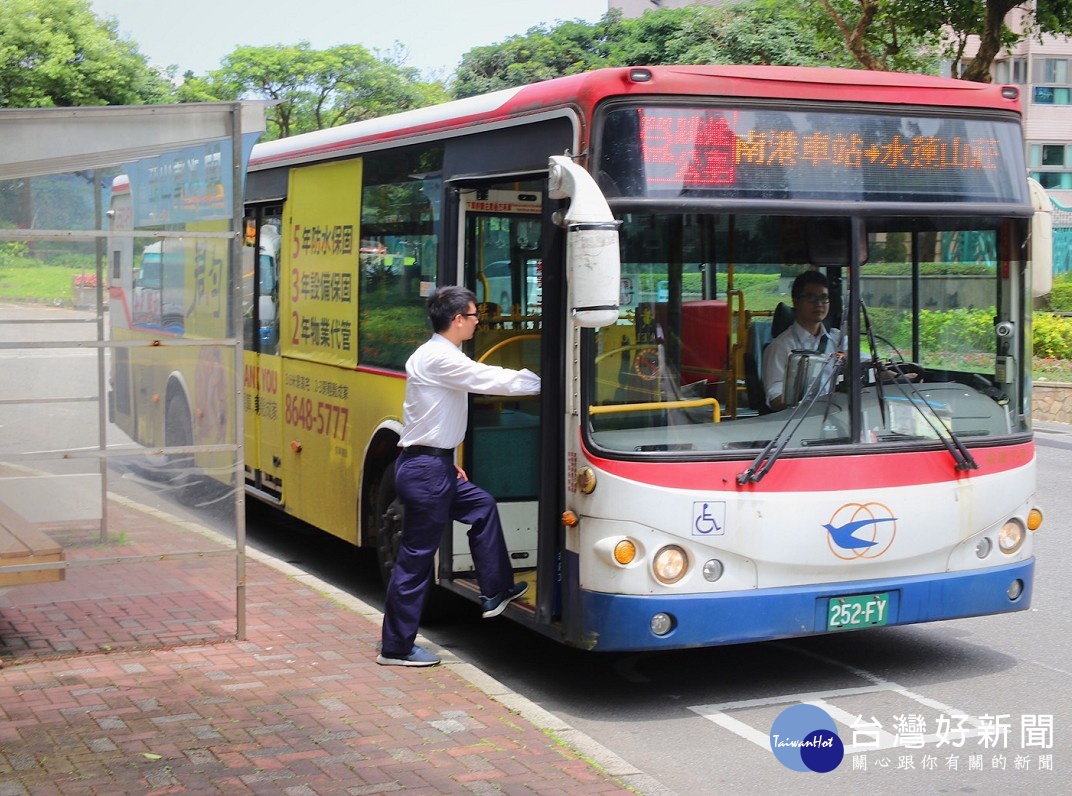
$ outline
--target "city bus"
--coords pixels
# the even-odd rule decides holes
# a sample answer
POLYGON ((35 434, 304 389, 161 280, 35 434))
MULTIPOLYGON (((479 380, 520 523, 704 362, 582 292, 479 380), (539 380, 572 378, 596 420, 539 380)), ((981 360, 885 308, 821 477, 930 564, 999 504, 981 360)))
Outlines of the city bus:
MULTIPOLYGON (((394 486, 407 356, 430 335, 424 300, 437 285, 464 284, 478 295, 481 322, 468 353, 487 364, 529 368, 542 375, 543 394, 522 399, 472 395, 468 430, 456 462, 497 499, 516 576, 531 586, 504 616, 568 645, 595 651, 654 650, 750 642, 1020 611, 1030 607, 1034 574, 1033 534, 1039 527, 1031 417, 1031 312, 1037 289, 1030 246, 1037 224, 1025 168, 1018 89, 906 74, 760 66, 608 68, 256 145, 250 157, 245 189, 245 243, 251 255, 243 384, 244 484, 248 494, 358 547, 374 549, 384 578, 392 568, 404 519, 394 486), (762 369, 764 347, 793 322, 789 285, 806 270, 820 270, 830 286, 828 324, 840 340, 836 350, 792 352, 785 409, 767 406, 762 369)), ((446 590, 476 602, 479 596, 464 525, 445 528, 430 603, 446 590)))

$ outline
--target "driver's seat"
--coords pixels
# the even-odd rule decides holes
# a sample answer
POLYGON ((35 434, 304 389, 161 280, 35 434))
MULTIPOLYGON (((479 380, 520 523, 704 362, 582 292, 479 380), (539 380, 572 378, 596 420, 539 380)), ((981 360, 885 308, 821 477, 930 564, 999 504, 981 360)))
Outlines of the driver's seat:
POLYGON ((771 326, 771 340, 777 337, 795 322, 795 312, 793 308, 783 302, 779 302, 776 307, 773 314, 771 326))

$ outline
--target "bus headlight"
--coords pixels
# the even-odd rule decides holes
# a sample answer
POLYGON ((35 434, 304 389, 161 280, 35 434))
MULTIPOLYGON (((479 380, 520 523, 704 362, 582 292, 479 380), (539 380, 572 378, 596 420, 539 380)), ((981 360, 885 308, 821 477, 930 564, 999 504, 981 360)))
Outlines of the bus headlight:
POLYGON ((652 569, 656 579, 665 584, 674 584, 683 578, 688 568, 688 560, 687 555, 683 549, 675 544, 660 549, 654 557, 652 569))
POLYGON ((1006 554, 1010 554, 1014 553, 1022 546, 1025 536, 1025 530, 1018 520, 1010 519, 1004 523, 998 534, 998 544, 1001 551, 1006 554))

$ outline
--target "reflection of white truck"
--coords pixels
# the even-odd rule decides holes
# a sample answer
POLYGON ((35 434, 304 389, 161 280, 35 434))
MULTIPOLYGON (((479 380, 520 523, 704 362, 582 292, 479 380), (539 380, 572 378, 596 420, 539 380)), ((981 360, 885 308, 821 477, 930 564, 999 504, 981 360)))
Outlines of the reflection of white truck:
POLYGON ((252 248, 243 249, 243 313, 247 348, 252 349, 253 328, 255 322, 259 341, 258 350, 265 353, 275 353, 278 345, 279 333, 279 317, 278 262, 281 240, 278 228, 270 223, 261 227, 258 263, 254 264, 252 248), (256 301, 257 315, 254 319, 254 297, 256 301))
POLYGON ((135 324, 158 326, 165 328, 183 328, 185 315, 185 287, 183 253, 178 242, 171 242, 171 247, 165 250, 165 241, 161 240, 145 247, 133 282, 132 319, 135 324))

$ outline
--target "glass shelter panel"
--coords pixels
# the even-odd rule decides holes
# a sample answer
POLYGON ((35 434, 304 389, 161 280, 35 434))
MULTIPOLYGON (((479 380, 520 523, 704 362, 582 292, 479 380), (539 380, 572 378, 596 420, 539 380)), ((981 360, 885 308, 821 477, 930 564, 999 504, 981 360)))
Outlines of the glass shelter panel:
POLYGON ((6 143, 0 161, 0 354, 5 362, 0 401, 0 602, 5 617, 13 617, 0 654, 31 654, 34 649, 96 651, 94 639, 109 638, 109 646, 169 644, 181 638, 204 640, 244 633, 243 596, 240 588, 244 535, 240 490, 241 454, 237 377, 242 333, 241 312, 231 299, 238 294, 242 175, 248 153, 264 124, 260 104, 227 103, 183 107, 47 109, 39 111, 0 111, 0 133, 6 143), (157 584, 160 594, 143 594, 150 601, 169 591, 186 619, 184 629, 123 625, 131 578, 157 584), (28 637, 16 617, 42 603, 85 600, 91 589, 95 616, 77 617, 38 626, 42 639, 28 637), (183 518, 203 523, 210 533, 188 533, 183 518), (83 640, 56 647, 56 638, 83 640), (97 622, 96 633, 78 623, 97 622))

